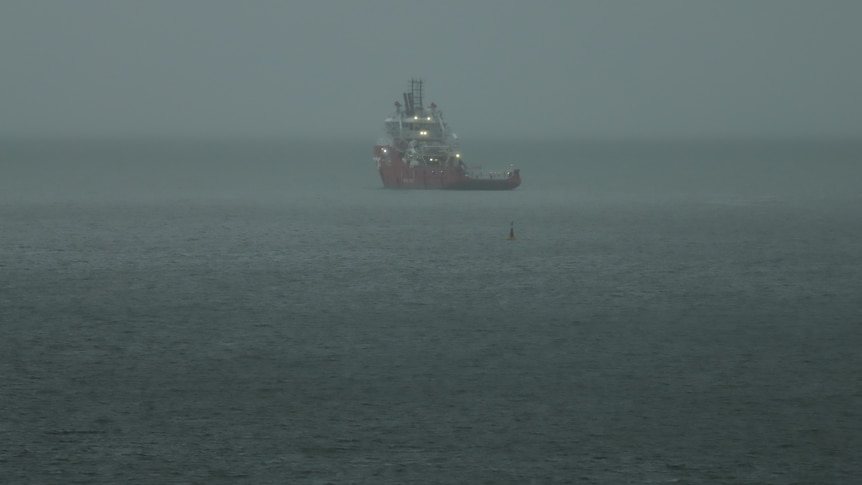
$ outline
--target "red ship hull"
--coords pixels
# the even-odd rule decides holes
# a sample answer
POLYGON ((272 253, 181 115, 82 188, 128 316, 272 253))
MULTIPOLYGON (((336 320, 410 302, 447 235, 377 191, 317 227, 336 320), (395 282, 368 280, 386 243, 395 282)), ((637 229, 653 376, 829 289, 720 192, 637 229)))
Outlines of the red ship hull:
POLYGON ((510 171, 480 176, 473 175, 463 164, 443 166, 411 166, 405 163, 400 152, 391 146, 377 145, 374 149, 374 157, 377 162, 381 179, 385 188, 404 189, 438 189, 461 190, 513 190, 521 184, 520 172, 517 168, 510 171))

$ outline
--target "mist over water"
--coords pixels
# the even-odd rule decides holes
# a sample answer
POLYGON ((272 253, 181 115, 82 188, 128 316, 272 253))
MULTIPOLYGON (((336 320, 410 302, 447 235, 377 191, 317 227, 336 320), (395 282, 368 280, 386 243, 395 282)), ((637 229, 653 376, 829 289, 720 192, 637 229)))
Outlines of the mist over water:
MULTIPOLYGON (((311 195, 353 201, 358 193, 381 186, 366 140, 333 142, 328 140, 282 141, 275 140, 155 139, 129 140, 67 139, 4 139, 0 148, 5 175, 0 182, 0 196, 5 201, 92 201, 119 202, 140 200, 163 201, 206 199, 244 199, 250 202, 311 195)), ((580 197, 660 199, 687 196, 693 200, 726 196, 780 197, 784 199, 852 199, 858 196, 862 142, 851 140, 816 140, 642 141, 480 140, 461 143, 466 162, 490 169, 518 166, 531 178, 519 192, 555 192, 572 201, 580 197)))
POLYGON ((862 143, 855 141, 557 141, 474 140, 461 143, 466 161, 489 168, 519 166, 525 183, 512 192, 391 191, 382 189, 368 142, 233 140, 6 140, 0 142, 0 404, 3 410, 0 481, 12 483, 126 482, 289 483, 357 482, 630 483, 851 483, 862 471, 856 452, 862 444, 861 356, 862 221, 862 143), (512 220, 518 240, 505 241, 512 220))

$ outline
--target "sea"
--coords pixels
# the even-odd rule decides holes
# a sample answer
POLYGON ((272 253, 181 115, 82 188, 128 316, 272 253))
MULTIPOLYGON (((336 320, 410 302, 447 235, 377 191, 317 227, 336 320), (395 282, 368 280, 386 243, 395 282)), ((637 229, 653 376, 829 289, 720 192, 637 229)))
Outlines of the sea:
POLYGON ((401 191, 382 189, 369 141, 230 139, 5 139, 0 142, 0 484, 138 483, 143 484, 500 484, 590 483, 605 484, 850 484, 862 479, 862 140, 479 140, 461 143, 466 163, 522 170, 523 186, 504 192, 401 191))

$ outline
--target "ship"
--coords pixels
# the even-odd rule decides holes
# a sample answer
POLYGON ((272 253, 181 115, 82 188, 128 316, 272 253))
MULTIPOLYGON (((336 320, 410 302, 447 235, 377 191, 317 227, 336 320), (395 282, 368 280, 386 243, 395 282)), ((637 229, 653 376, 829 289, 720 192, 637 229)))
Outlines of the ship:
POLYGON ((403 93, 403 105, 397 99, 394 104, 396 112, 384 120, 385 133, 374 147, 373 154, 384 187, 396 189, 502 190, 513 190, 521 184, 520 170, 514 166, 496 170, 485 170, 479 165, 467 165, 458 147, 458 138, 445 121, 441 110, 432 101, 427 108, 423 101, 423 80, 412 79, 409 83, 409 90, 403 93))

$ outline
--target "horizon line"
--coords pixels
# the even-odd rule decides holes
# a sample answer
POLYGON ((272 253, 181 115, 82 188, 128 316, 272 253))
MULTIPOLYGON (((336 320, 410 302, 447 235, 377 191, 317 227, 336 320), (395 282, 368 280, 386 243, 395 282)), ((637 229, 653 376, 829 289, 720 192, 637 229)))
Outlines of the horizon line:
MULTIPOLYGON (((711 136, 699 135, 573 135, 568 136, 562 135, 536 136, 532 135, 517 136, 507 135, 487 135, 471 136, 468 140, 461 139, 460 143, 486 142, 493 141, 519 142, 623 143, 631 142, 862 142, 862 134, 836 134, 832 135, 816 134, 776 135, 752 134, 715 135, 711 136)), ((121 141, 208 142, 313 142, 344 143, 364 143, 373 145, 376 141, 373 137, 336 137, 321 135, 289 136, 254 134, 188 134, 168 133, 130 134, 88 133, 74 134, 70 133, 34 134, 8 134, 0 134, 0 142, 25 141, 35 142, 68 141, 95 142, 121 141)))

